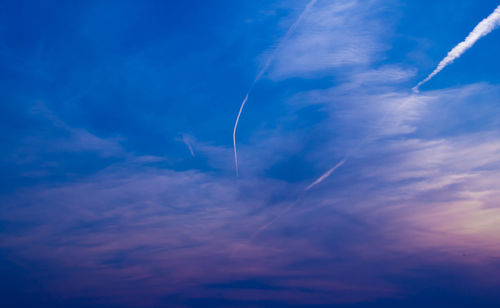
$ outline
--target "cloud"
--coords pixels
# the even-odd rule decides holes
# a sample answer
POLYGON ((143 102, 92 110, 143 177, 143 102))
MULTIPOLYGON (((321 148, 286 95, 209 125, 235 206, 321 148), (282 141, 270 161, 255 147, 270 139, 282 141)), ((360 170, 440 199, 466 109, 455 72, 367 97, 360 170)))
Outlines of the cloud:
MULTIPOLYGON (((42 102, 38 101, 31 110, 34 115, 37 116, 41 115, 49 121, 49 125, 50 126, 67 134, 63 139, 58 141, 55 150, 59 151, 80 152, 88 151, 95 152, 104 157, 109 157, 124 156, 125 152, 120 144, 121 138, 118 137, 105 139, 97 136, 82 128, 76 128, 69 125, 60 118, 42 102)), ((32 139, 30 142, 38 143, 32 139)))
MULTIPOLYGON (((371 286, 379 279, 370 275, 359 281, 355 279, 332 282, 333 276, 324 276, 319 269, 307 274, 290 273, 287 268, 304 259, 329 258, 330 252, 307 241, 307 234, 313 231, 305 228, 302 239, 287 240, 286 237, 273 235, 281 226, 274 226, 264 238, 249 239, 255 229, 288 206, 288 202, 269 204, 274 194, 288 189, 277 181, 242 181, 237 185, 230 179, 215 178, 196 172, 180 172, 125 168, 115 166, 83 181, 50 187, 31 188, 28 192, 3 199, 3 207, 0 218, 6 225, 24 224, 23 231, 14 233, 8 232, 0 235, 0 246, 15 252, 16 258, 28 263, 37 262, 56 264, 51 271, 68 273, 62 277, 45 281, 47 288, 71 297, 87 294, 93 298, 115 302, 116 298, 127 303, 136 302, 145 295, 156 305, 164 296, 182 291, 195 294, 212 294, 211 289, 202 286, 226 281, 262 277, 277 287, 285 286, 290 276, 303 277, 303 284, 295 282, 296 287, 311 288, 310 284, 321 285, 321 290, 333 292, 329 295, 304 296, 300 302, 354 302, 395 292, 390 284, 379 280, 377 289, 371 286), (76 279, 81 282, 77 284, 67 283, 76 279), (134 293, 126 292, 130 288, 135 288, 134 293), (339 299, 332 294, 343 294, 339 299)), ((264 292, 253 295, 255 299, 288 300, 301 297, 288 292, 264 292)), ((251 290, 244 290, 239 294, 230 289, 223 292, 244 301, 251 290)))
POLYGON ((378 1, 343 1, 319 2, 304 19, 304 24, 291 39, 286 42, 277 55, 275 63, 270 73, 270 77, 274 80, 278 80, 293 77, 310 77, 337 68, 349 66, 364 65, 371 63, 386 47, 382 42, 381 38, 388 33, 389 24, 382 24, 376 15, 385 9, 378 1))
MULTIPOLYGON (((389 131, 381 121, 370 122, 369 131, 375 131, 374 142, 369 143, 350 161, 350 165, 320 189, 311 190, 300 201, 282 196, 300 194, 304 186, 255 175, 235 182, 232 176, 196 171, 177 171, 117 164, 89 177, 68 183, 28 188, 10 196, 2 196, 1 220, 7 228, 0 237, 0 245, 26 264, 51 264, 51 272, 66 274, 48 279, 41 270, 33 268, 34 275, 39 275, 48 289, 70 298, 86 295, 102 302, 138 304, 146 296, 150 306, 158 305, 165 296, 182 293, 189 298, 223 297, 238 300, 296 301, 303 304, 354 303, 401 296, 414 291, 393 283, 386 275, 408 276, 408 269, 425 266, 461 266, 465 276, 476 281, 485 281, 472 270, 480 268, 496 274, 487 261, 500 255, 495 245, 498 241, 498 182, 499 139, 491 132, 481 131, 476 134, 447 139, 412 135, 430 123, 423 120, 429 111, 440 110, 452 99, 457 110, 476 103, 479 93, 495 91, 488 84, 469 87, 430 92, 413 100, 414 95, 400 92, 384 96, 373 94, 345 98, 362 106, 367 102, 385 102, 358 114, 360 121, 385 112, 387 123, 395 123, 389 131), (247 279, 260 281, 269 287, 258 293, 251 287, 235 287, 231 284, 247 279), (280 215, 294 203, 294 208, 254 238, 254 232, 280 215)), ((248 153, 273 157, 272 146, 279 140, 285 148, 287 138, 279 130, 260 140, 254 152, 248 147, 248 153)), ((195 142, 201 156, 231 156, 230 150, 195 142)), ((305 155, 318 155, 317 165, 328 165, 331 152, 311 151, 305 155)), ((265 158, 252 161, 263 170, 269 163, 265 158)), ((332 149, 336 139, 326 145, 332 149)))
MULTIPOLYGON (((135 151, 148 152, 119 138, 103 137, 87 127, 77 127, 46 109, 35 110, 36 119, 43 115, 46 130, 20 140, 19 154, 31 153, 36 166, 63 162, 77 153, 91 152, 96 160, 76 159, 78 165, 84 163, 85 175, 48 181, 24 183, 0 196, 0 238, 1 260, 8 260, 30 273, 30 278, 63 302, 81 298, 106 305, 154 307, 196 299, 244 301, 257 306, 264 302, 272 306, 293 302, 300 305, 362 303, 406 297, 426 290, 439 276, 434 269, 453 275, 466 286, 481 286, 481 293, 498 290, 498 245, 499 155, 497 85, 481 84, 431 91, 419 96, 408 92, 406 84, 415 71, 398 63, 380 64, 378 55, 385 50, 388 25, 377 14, 381 1, 318 1, 310 17, 279 53, 267 76, 274 82, 293 77, 321 78, 327 70, 336 83, 307 84, 307 89, 291 87, 287 82, 272 84, 279 96, 279 116, 270 123, 255 126, 247 144, 240 145, 247 176, 234 180, 231 145, 217 142, 216 137, 187 137, 187 149, 174 138, 177 148, 162 147, 160 153, 177 151, 185 158, 191 147, 202 167, 152 154, 136 155, 135 151), (309 183, 322 183, 303 193, 309 183), (340 167, 346 154, 350 154, 349 163, 340 167), (304 41, 310 53, 298 43, 304 41)), ((43 172, 25 173, 30 177, 43 176, 43 172)), ((160 126, 151 128, 164 133, 163 117, 160 126)))
POLYGON ((387 146, 392 154, 385 151, 384 156, 388 156, 392 163, 368 167, 365 171, 365 176, 380 182, 385 182, 387 188, 378 192, 374 206, 393 219, 393 228, 404 233, 399 240, 407 243, 406 249, 420 250, 425 247, 460 254, 465 250, 469 256, 464 262, 469 263, 488 262, 489 258, 499 257, 500 251, 496 244, 498 240, 498 226, 493 222, 500 218, 500 209, 495 201, 500 197, 500 191, 497 184, 500 179, 497 172, 500 165, 498 158, 500 153, 499 139, 492 134, 482 133, 441 140, 428 140, 410 139, 398 142, 394 141, 387 146), (408 243, 408 237, 414 239, 408 243))

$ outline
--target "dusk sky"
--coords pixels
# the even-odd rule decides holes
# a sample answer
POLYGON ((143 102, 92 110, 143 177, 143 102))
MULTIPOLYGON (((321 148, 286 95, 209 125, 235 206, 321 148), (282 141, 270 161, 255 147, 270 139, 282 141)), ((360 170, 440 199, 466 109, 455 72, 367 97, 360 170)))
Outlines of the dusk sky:
POLYGON ((450 307, 500 307, 500 9, 498 0, 146 0, 57 1, 51 0, 0 0, 0 281, 0 306, 5 308, 38 307, 112 308, 195 307, 339 307, 343 308, 450 307))

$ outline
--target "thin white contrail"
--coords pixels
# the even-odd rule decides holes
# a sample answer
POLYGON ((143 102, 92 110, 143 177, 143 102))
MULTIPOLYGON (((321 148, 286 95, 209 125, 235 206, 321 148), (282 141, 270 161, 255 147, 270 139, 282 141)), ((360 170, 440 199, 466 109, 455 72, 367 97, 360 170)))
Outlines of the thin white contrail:
POLYGON ((269 228, 285 215, 303 198, 307 191, 320 183, 330 176, 333 172, 346 163, 347 159, 343 159, 343 160, 333 167, 324 174, 313 183, 306 188, 299 196, 296 201, 292 202, 284 211, 269 222, 258 229, 254 232, 250 238, 251 241, 253 239, 263 231, 269 228))
POLYGON ((187 146, 190 153, 192 157, 196 157, 196 156, 192 147, 190 143, 188 142, 186 142, 186 146, 187 146))
POLYGON ((417 84, 413 89, 414 92, 418 92, 420 87, 431 79, 441 71, 447 66, 452 63, 475 44, 479 39, 485 36, 491 32, 495 29, 500 26, 500 4, 494 11, 491 15, 481 21, 466 38, 466 39, 453 48, 443 60, 439 64, 433 72, 426 78, 417 84))
MULTIPOLYGON (((344 165, 350 157, 356 153, 372 138, 375 132, 373 131, 361 141, 358 146, 351 150, 346 153, 343 160, 342 160, 307 187, 304 190, 299 196, 296 201, 292 203, 279 215, 266 224, 257 229, 249 239, 252 240, 263 231, 271 227, 274 223, 280 219, 285 215, 305 196, 308 191, 317 185, 321 183, 326 179, 332 175, 336 170, 344 165)), ((387 113, 380 122, 384 123, 388 115, 387 113)))
POLYGON ((181 141, 185 144, 188 149, 190 153, 193 158, 196 157, 195 153, 191 144, 191 139, 190 137, 186 135, 182 135, 182 137, 181 141))
POLYGON ((235 161, 236 175, 239 175, 239 169, 237 152, 236 141, 236 134, 237 128, 241 114, 246 103, 248 99, 250 92, 251 91, 249 91, 243 101, 239 110, 236 120, 233 132, 233 141, 234 157, 235 161))
POLYGON ((236 140, 236 133, 238 125, 242 112, 252 90, 255 85, 264 75, 267 71, 274 60, 277 52, 282 46, 284 42, 288 40, 302 20, 306 16, 310 10, 315 4, 318 0, 311 0, 305 8, 304 10, 294 23, 293 23, 279 43, 255 78, 250 87, 240 107, 235 123, 233 133, 233 140, 234 156, 236 172, 237 176, 239 174, 238 157, 237 153, 236 140))
POLYGON ((315 181, 306 188, 305 191, 307 191, 324 181, 327 178, 336 170, 340 167, 345 164, 347 159, 344 159, 341 161, 336 165, 325 173, 315 181))

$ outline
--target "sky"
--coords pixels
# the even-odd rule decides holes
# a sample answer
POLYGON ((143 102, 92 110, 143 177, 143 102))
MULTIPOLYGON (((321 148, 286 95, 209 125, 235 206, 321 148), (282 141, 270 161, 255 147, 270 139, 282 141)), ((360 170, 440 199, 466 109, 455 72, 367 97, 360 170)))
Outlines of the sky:
POLYGON ((499 5, 498 1, 446 0, 297 0, 89 1, 0 1, 0 268, 0 301, 2 307, 140 308, 145 307, 331 307, 352 308, 405 307, 500 307, 500 74, 500 28, 492 31, 416 91, 411 89, 433 72, 444 57, 499 5), (248 93, 236 132, 238 176, 233 153, 233 130, 240 106, 248 93))

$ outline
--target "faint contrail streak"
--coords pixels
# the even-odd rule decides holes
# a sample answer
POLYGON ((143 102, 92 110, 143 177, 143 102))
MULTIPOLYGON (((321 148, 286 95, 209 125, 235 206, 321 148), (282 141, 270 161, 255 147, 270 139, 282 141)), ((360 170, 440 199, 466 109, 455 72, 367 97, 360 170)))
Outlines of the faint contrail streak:
POLYGON ((297 203, 301 200, 306 192, 323 181, 330 176, 333 172, 346 163, 347 159, 347 157, 340 162, 324 174, 313 183, 306 188, 299 196, 296 201, 290 204, 284 211, 269 222, 266 224, 262 226, 254 232, 250 239, 253 239, 263 231, 267 229, 289 212, 295 205, 297 203))
POLYGON ((336 170, 340 167, 345 164, 347 159, 344 159, 341 161, 336 165, 325 173, 314 182, 308 186, 305 190, 306 191, 310 190, 310 189, 324 181, 327 178, 336 170))
POLYGON ((491 32, 500 25, 500 6, 498 6, 491 15, 481 21, 466 38, 466 39, 453 48, 443 60, 439 64, 433 72, 426 78, 417 84, 413 89, 414 92, 418 92, 420 87, 431 79, 465 52, 469 49, 481 38, 485 36, 491 32))
POLYGON ((313 183, 306 188, 303 192, 301 192, 297 199, 292 203, 281 213, 269 222, 259 228, 251 235, 250 240, 252 240, 256 237, 263 231, 269 228, 290 211, 297 203, 301 201, 304 196, 305 196, 306 192, 323 181, 330 176, 333 172, 346 163, 347 158, 345 158, 324 174, 313 183))
POLYGON ((187 146, 190 153, 192 157, 195 157, 196 156, 192 147, 189 143, 186 143, 186 147, 187 146))
POLYGON ((183 135, 182 138, 183 143, 185 144, 189 151, 192 157, 195 157, 196 156, 193 149, 191 145, 190 139, 185 135, 183 135))
POLYGON ((283 44, 293 33, 302 20, 308 13, 317 1, 318 0, 311 0, 305 8, 304 10, 294 23, 293 23, 279 43, 255 78, 250 87, 240 107, 235 123, 233 133, 233 140, 234 156, 236 172, 237 176, 239 174, 239 170, 237 153, 236 140, 236 133, 238 125, 242 112, 252 90, 255 85, 263 76, 265 74, 272 63, 278 50, 282 47, 283 44))

